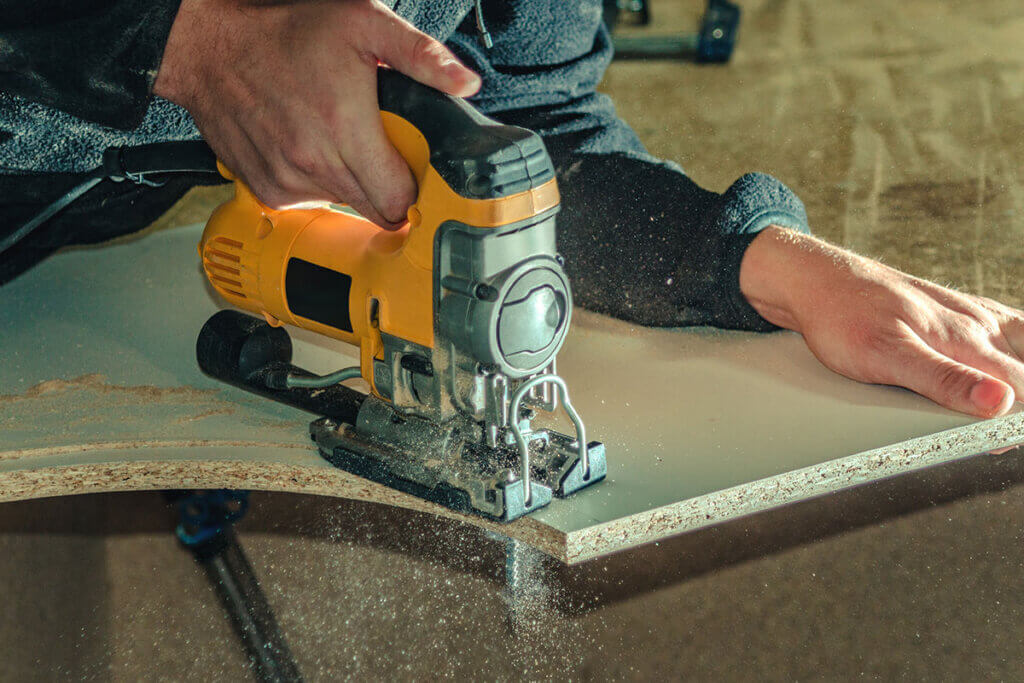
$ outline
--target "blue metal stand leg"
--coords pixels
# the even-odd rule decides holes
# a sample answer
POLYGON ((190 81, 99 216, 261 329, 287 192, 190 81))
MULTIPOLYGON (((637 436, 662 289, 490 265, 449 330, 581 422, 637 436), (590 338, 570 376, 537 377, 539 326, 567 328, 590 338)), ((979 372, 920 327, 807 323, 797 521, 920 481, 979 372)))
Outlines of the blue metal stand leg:
POLYGON ((248 492, 220 490, 184 493, 177 499, 180 521, 176 533, 182 544, 192 552, 197 561, 205 570, 247 652, 255 674, 262 681, 301 681, 302 677, 255 574, 233 530, 233 523, 244 515, 248 504, 248 492))

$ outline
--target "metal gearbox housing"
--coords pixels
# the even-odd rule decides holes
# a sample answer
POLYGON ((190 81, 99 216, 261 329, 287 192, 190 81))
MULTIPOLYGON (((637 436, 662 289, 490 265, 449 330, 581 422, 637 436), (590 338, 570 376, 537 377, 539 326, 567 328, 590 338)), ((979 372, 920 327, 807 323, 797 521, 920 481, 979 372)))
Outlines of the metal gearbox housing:
POLYGON ((555 214, 555 209, 526 221, 488 230, 452 222, 441 225, 436 240, 434 267, 435 345, 428 348, 385 334, 383 359, 374 360, 374 381, 384 400, 370 396, 364 401, 354 425, 325 418, 312 423, 310 432, 326 459, 344 469, 451 508, 508 521, 545 505, 555 496, 565 496, 604 478, 606 470, 603 444, 586 442, 582 424, 568 400, 566 385, 556 375, 555 358, 565 339, 572 316, 572 293, 555 247, 555 214), (557 411, 559 396, 577 427, 577 438, 531 426, 536 410, 557 411))

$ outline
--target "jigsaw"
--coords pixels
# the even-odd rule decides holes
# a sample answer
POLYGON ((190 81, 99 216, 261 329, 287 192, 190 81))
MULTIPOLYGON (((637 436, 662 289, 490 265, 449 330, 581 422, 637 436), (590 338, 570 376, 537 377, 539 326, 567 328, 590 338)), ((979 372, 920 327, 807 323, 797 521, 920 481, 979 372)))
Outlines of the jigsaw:
POLYGON ((467 104, 382 67, 377 81, 384 130, 415 176, 419 192, 404 227, 388 232, 343 207, 328 205, 280 210, 269 209, 237 178, 233 198, 213 211, 198 248, 209 284, 230 304, 262 317, 224 310, 206 322, 197 342, 197 359, 205 373, 232 384, 322 415, 310 425, 310 435, 326 460, 355 474, 458 510, 507 522, 604 479, 607 468, 603 443, 587 440, 586 429, 556 368, 556 358, 570 326, 573 303, 570 286, 554 241, 559 198, 553 167, 542 141, 534 132, 492 121, 467 104), (360 365, 319 377, 291 364, 292 346, 283 324, 304 328, 359 347, 360 365), (562 407, 576 431, 570 436, 534 425, 539 411, 555 412, 562 407), (360 376, 370 388, 366 395, 341 383, 360 376))

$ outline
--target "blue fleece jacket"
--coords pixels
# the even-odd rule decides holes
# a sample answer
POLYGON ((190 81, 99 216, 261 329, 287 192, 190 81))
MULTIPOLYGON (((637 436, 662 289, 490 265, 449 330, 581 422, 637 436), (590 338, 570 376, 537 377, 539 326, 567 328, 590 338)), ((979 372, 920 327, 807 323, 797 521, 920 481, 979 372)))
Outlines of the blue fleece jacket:
MULTIPOLYGON (((743 253, 756 234, 770 223, 808 232, 803 204, 785 185, 765 174, 745 174, 722 195, 701 189, 675 164, 651 156, 605 95, 595 92, 613 53, 602 19, 602 0, 483 0, 481 13, 494 41, 489 50, 480 44, 473 0, 398 0, 391 3, 397 13, 447 45, 482 76, 484 85, 472 102, 485 113, 504 122, 529 127, 542 135, 554 160, 563 197, 558 236, 577 300, 587 307, 647 325, 707 324, 748 329, 771 329, 739 293, 738 273, 743 253)), ((40 0, 29 9, 19 0, 0 0, 0 45, 14 45, 14 50, 0 50, 0 220, 28 211, 26 197, 45 201, 48 178, 60 179, 97 167, 106 147, 198 138, 199 134, 187 111, 149 94, 178 0, 136 3, 131 0, 40 0), (74 58, 51 48, 67 28, 69 11, 83 40, 74 58), (71 12, 75 8, 107 4, 108 12, 71 12), (88 77, 72 78, 77 63, 88 77)), ((70 242, 88 241, 139 228, 126 215, 150 218, 154 212, 116 213, 119 194, 99 201, 118 222, 111 227, 88 202, 73 210, 40 237, 43 242, 25 247, 43 253, 70 242)), ((129 203, 136 208, 149 197, 150 207, 169 205, 177 196, 133 189, 129 203)))

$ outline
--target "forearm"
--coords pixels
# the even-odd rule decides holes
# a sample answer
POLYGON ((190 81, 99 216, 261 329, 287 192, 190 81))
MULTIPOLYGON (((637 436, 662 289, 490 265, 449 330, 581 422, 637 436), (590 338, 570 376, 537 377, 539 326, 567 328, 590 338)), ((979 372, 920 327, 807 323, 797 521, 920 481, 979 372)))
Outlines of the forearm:
POLYGON ((31 2, 20 0, 0 0, 0 91, 67 112, 79 118, 126 130, 137 125, 144 115, 168 35, 180 0, 153 0, 141 3, 133 0, 38 0, 31 2))
POLYGON ((841 265, 846 259, 844 254, 830 253, 829 245, 807 236, 774 225, 763 230, 751 243, 742 258, 739 276, 740 289, 745 298, 762 317, 777 326, 798 331, 800 326, 797 314, 798 289, 807 286, 805 280, 816 277, 823 263, 830 261, 841 265))
POLYGON ((763 228, 776 223, 796 231, 807 231, 806 215, 798 198, 776 179, 759 174, 745 175, 722 195, 699 187, 674 164, 659 161, 643 153, 580 151, 608 146, 610 140, 568 144, 553 135, 548 142, 556 164, 563 201, 559 224, 560 245, 578 300, 588 308, 647 325, 672 326, 702 325, 755 330, 775 329, 748 302, 740 288, 739 273, 747 248, 763 228))
POLYGON ((533 3, 494 30, 494 49, 482 50, 472 30, 461 30, 448 39, 457 52, 482 75, 484 86, 473 101, 484 112, 504 122, 529 128, 542 135, 554 160, 562 198, 558 237, 577 301, 588 308, 646 325, 711 325, 749 329, 773 329, 747 303, 739 290, 738 274, 743 253, 757 232, 772 223, 807 231, 803 205, 789 189, 771 177, 755 174, 744 177, 723 194, 706 191, 686 176, 678 165, 652 158, 631 128, 617 116, 610 98, 594 91, 611 57, 611 40, 600 19, 600 2, 569 3, 559 0, 533 3), (559 33, 559 41, 551 41, 548 33, 536 30, 541 24, 559 33))
MULTIPOLYGON (((553 152, 562 195, 562 210, 559 217, 559 244, 578 301, 587 308, 645 325, 668 326, 707 325, 730 328, 764 330, 771 329, 739 292, 738 273, 743 255, 761 227, 753 214, 738 215, 735 225, 724 220, 736 200, 735 193, 723 195, 702 189, 673 165, 618 155, 568 153, 555 148, 553 152), (749 234, 737 230, 747 226, 749 234), (743 225, 744 218, 756 221, 743 225)), ((770 184, 773 180, 756 176, 756 184, 770 184)))
POLYGON ((490 113, 501 121, 540 132, 555 163, 562 199, 559 227, 560 245, 577 299, 584 307, 645 325, 668 326, 706 325, 751 330, 775 329, 750 306, 739 289, 739 269, 746 248, 759 231, 772 224, 809 232, 803 204, 781 182, 762 174, 747 174, 722 194, 700 188, 677 164, 652 157, 626 122, 618 118, 608 97, 594 93, 553 106, 516 108, 490 113))
POLYGON ((884 289, 896 280, 915 285, 930 284, 815 237, 776 226, 770 226, 755 238, 744 254, 739 273, 740 289, 744 297, 761 316, 777 326, 803 333, 821 317, 820 311, 852 308, 870 298, 875 290, 884 289), (849 292, 836 286, 843 281, 857 282, 859 301, 849 300, 849 292))

